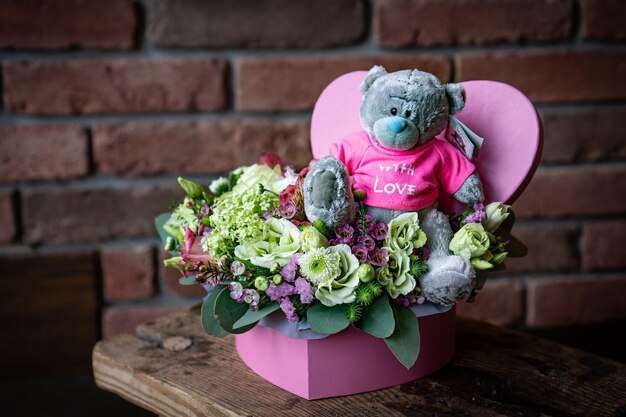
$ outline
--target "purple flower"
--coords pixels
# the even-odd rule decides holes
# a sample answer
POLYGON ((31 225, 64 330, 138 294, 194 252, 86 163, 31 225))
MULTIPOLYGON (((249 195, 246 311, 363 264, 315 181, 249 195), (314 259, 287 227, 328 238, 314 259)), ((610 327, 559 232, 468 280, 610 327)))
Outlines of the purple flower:
POLYGON ((297 207, 295 204, 291 203, 287 203, 287 204, 279 206, 279 210, 281 217, 288 219, 290 219, 294 217, 297 211, 297 207))
POLYGON ((302 277, 298 277, 295 281, 295 289, 296 293, 300 296, 300 300, 302 304, 307 304, 312 303, 314 290, 310 283, 302 277))
POLYGON ((286 282, 293 282, 295 278, 298 266, 290 262, 281 269, 280 274, 286 282))
POLYGON ((335 239, 330 239, 328 242, 329 246, 335 246, 343 243, 343 239, 339 238, 335 239))
POLYGON ((243 289, 242 285, 238 282, 233 281, 228 284, 228 288, 230 291, 230 297, 239 303, 243 302, 243 289))
POLYGON ((245 271, 245 265, 240 261, 234 261, 231 265, 230 269, 232 273, 234 276, 238 276, 242 275, 245 271))
POLYGON ((208 215, 210 213, 210 209, 206 201, 203 201, 202 205, 202 209, 199 212, 197 216, 198 221, 199 220, 202 220, 204 216, 208 215))
POLYGON ((353 235, 352 237, 348 237, 340 239, 336 239, 342 242, 341 243, 345 244, 349 246, 351 246, 353 245, 355 241, 355 237, 353 235))
POLYGON ((375 242, 370 235, 363 235, 358 238, 358 244, 365 246, 365 247, 368 251, 373 250, 375 246, 375 242))
POLYGON ((368 230, 371 234, 373 238, 380 241, 385 239, 387 235, 388 231, 388 225, 383 222, 377 222, 379 223, 374 223, 370 226, 368 230))
POLYGON ((425 302, 425 298, 424 296, 420 296, 417 300, 417 304, 423 304, 425 302))
POLYGON ((295 288, 290 284, 284 282, 276 286, 273 282, 270 282, 270 286, 265 291, 266 295, 273 301, 278 301, 283 298, 295 294, 295 288))
POLYGON ((269 211, 267 211, 263 213, 263 218, 266 220, 270 218, 271 218, 275 217, 276 213, 276 208, 273 208, 269 211))
POLYGON ((373 250, 368 253, 368 258, 370 259, 372 266, 383 266, 387 264, 388 260, 388 253, 386 249, 374 248, 373 250))
POLYGON ((297 322, 299 319, 296 313, 296 310, 289 298, 285 298, 280 301, 280 307, 283 312, 285 315, 288 321, 293 322, 297 322))
POLYGON ((361 263, 365 263, 368 257, 368 249, 364 246, 366 245, 359 244, 352 247, 352 252, 359 261, 361 263))
POLYGON ((250 308, 254 310, 258 307, 259 299, 260 301, 260 296, 258 292, 256 290, 252 289, 245 289, 242 293, 242 297, 243 301, 247 304, 249 304, 250 308))
POLYGON ((346 239, 352 238, 354 235, 354 229, 349 224, 345 224, 342 226, 336 227, 334 231, 337 237, 337 238, 346 239))

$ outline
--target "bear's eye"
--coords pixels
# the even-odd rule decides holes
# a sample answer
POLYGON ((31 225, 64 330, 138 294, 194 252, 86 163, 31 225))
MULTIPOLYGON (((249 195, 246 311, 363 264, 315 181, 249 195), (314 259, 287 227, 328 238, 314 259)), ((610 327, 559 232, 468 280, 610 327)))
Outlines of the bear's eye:
POLYGON ((393 107, 395 108, 391 108, 390 113, 391 111, 391 114, 395 116, 397 113, 397 108, 393 107))
POLYGON ((412 114, 410 110, 406 110, 405 113, 405 117, 409 118, 411 115, 412 114))

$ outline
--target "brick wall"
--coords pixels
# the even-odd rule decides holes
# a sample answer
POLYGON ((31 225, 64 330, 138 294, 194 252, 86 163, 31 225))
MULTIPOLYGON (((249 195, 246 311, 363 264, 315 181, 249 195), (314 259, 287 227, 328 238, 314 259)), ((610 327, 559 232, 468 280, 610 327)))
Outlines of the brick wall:
MULTIPOLYGON (((23 345, 47 346, 64 341, 80 350, 83 367, 90 359, 84 354, 98 337, 131 330, 135 324, 197 300, 201 292, 177 284, 177 275, 159 267, 162 258, 151 220, 181 196, 174 179, 179 173, 202 180, 254 160, 262 150, 272 150, 300 166, 309 159, 308 129, 311 107, 324 86, 339 74, 381 63, 391 70, 416 67, 433 72, 444 81, 491 79, 514 84, 537 104, 545 124, 545 146, 542 164, 533 182, 516 206, 520 219, 516 232, 530 245, 530 257, 510 263, 510 270, 491 279, 475 305, 461 305, 461 313, 503 324, 532 327, 573 325, 625 319, 626 259, 622 236, 626 235, 626 25, 626 2, 619 0, 322 0, 311 2, 288 0, 196 1, 192 0, 92 1, 3 0, 0 4, 0 54, 2 103, 0 111, 0 329, 15 335, 9 342, 3 335, 0 349, 15 352, 23 345)), ((76 364, 62 354, 48 368, 76 364)), ((13 357, 26 361, 36 357, 37 347, 13 357)))

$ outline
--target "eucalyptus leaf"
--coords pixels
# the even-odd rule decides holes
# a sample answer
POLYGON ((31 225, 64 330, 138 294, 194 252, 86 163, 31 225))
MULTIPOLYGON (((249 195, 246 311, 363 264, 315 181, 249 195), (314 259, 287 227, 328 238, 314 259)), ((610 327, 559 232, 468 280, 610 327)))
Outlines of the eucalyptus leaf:
POLYGON ((362 318, 355 325, 362 330, 378 338, 387 338, 394 332, 395 324, 394 314, 390 305, 388 296, 386 294, 379 297, 370 305, 364 308, 362 318))
POLYGON ((214 291, 207 296, 203 303, 201 307, 201 323, 204 330, 207 333, 217 337, 224 337, 230 333, 220 327, 219 323, 216 319, 213 313, 216 299, 219 294, 219 291, 214 291))
POLYGON ((346 316, 346 311, 344 305, 336 305, 332 307, 327 307, 320 303, 318 303, 309 308, 307 312, 308 323, 313 331, 323 334, 333 334, 341 331, 348 327, 350 323, 346 316))
POLYGON ((192 285, 197 284, 196 278, 196 274, 190 274, 189 276, 185 277, 181 277, 179 280, 179 284, 184 285, 192 285))
POLYGON ((257 323, 235 329, 233 328, 234 324, 250 310, 249 304, 243 303, 238 303, 233 299, 231 298, 229 288, 224 287, 217 296, 213 312, 216 319, 221 327, 230 333, 243 333, 252 328, 257 323))
POLYGON ((393 305, 393 311, 396 324, 395 329, 392 335, 384 340, 397 359, 408 369, 414 365, 419 355, 420 347, 420 336, 418 320, 413 312, 408 308, 401 306, 393 305))
POLYGON ((158 234, 164 246, 166 245, 167 238, 172 236, 167 232, 165 231, 163 227, 170 217, 172 213, 163 213, 159 215, 155 218, 155 226, 158 234))
POLYGON ((255 324, 264 317, 274 312, 280 308, 279 302, 270 302, 257 311, 249 310, 238 320, 233 324, 233 329, 237 330, 240 328, 253 324, 255 324))

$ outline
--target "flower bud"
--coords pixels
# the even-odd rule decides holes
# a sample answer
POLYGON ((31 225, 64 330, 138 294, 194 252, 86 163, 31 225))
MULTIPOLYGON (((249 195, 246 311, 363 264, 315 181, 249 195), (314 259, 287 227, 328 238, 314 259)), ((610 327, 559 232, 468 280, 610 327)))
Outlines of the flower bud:
POLYGON ((203 193, 203 187, 198 184, 194 182, 185 179, 181 177, 178 177, 178 182, 183 189, 190 198, 198 198, 202 197, 203 193))
POLYGON ((270 265, 270 269, 269 267, 271 273, 278 273, 281 268, 279 263, 278 262, 274 262, 270 265))
POLYGON ((269 287, 269 281, 266 277, 260 276, 255 279, 254 284, 255 288, 260 291, 264 291, 268 289, 269 287))
POLYGON ((360 281, 365 283, 373 280, 375 276, 375 271, 373 267, 371 265, 367 264, 361 264, 357 269, 357 277, 358 275, 360 281))
POLYGON ((496 254, 493 258, 492 258, 490 262, 495 265, 501 264, 506 258, 508 254, 508 252, 504 252, 496 254))
POLYGON ((176 256, 178 257, 173 257, 163 260, 163 264, 165 267, 169 267, 181 270, 183 269, 183 265, 180 264, 183 262, 183 258, 180 256, 176 256))
POLYGON ((475 258, 470 260, 473 267, 477 270, 485 270, 493 268, 493 264, 487 261, 483 260, 479 258, 475 258))
POLYGON ((279 274, 277 274, 273 276, 272 281, 275 285, 280 285, 283 281, 283 279, 281 275, 279 274))
POLYGON ((366 198, 366 192, 363 190, 357 190, 356 192, 355 190, 353 194, 355 202, 357 202, 364 201, 366 198))

